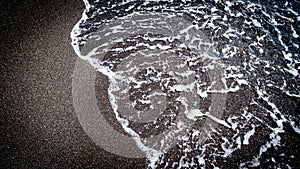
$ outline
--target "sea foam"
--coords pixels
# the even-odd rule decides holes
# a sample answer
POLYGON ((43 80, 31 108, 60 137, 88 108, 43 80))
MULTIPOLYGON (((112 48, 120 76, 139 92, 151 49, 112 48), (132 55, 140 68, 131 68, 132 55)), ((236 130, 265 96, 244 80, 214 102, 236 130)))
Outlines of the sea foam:
MULTIPOLYGON (((184 168, 200 168, 221 167, 225 165, 223 161, 231 161, 234 166, 245 168, 253 166, 266 165, 261 159, 266 152, 272 151, 272 147, 285 147, 287 143, 282 143, 282 136, 295 133, 299 139, 299 89, 299 27, 297 23, 298 13, 294 3, 253 3, 249 1, 226 1, 220 0, 200 2, 188 1, 137 1, 131 0, 118 3, 110 2, 105 3, 84 1, 86 6, 81 19, 74 27, 71 34, 73 48, 79 57, 87 61, 98 71, 109 77, 110 85, 108 89, 111 106, 117 119, 124 129, 135 141, 137 145, 146 155, 148 162, 148 168, 167 168, 171 167, 184 168), (253 151, 248 150, 252 145, 253 151)), ((299 154, 289 155, 269 156, 274 167, 294 165, 289 159, 299 154)), ((289 145, 297 147, 298 143, 289 145)))

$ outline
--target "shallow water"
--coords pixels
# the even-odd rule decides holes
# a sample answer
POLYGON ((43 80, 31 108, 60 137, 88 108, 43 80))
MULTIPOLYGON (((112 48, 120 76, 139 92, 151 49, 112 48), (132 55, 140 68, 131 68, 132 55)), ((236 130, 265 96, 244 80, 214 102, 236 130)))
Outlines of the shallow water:
POLYGON ((216 0, 195 2, 185 1, 145 1, 109 2, 105 3, 85 1, 86 6, 82 18, 74 27, 71 33, 73 47, 78 56, 87 61, 98 71, 109 77, 110 82, 109 95, 115 115, 125 131, 134 139, 137 145, 146 155, 149 168, 233 167, 247 168, 257 166, 284 167, 297 167, 299 154, 295 149, 299 146, 300 133, 299 110, 300 92, 299 73, 300 69, 299 46, 299 1, 284 1, 272 2, 262 1, 226 1, 216 0))

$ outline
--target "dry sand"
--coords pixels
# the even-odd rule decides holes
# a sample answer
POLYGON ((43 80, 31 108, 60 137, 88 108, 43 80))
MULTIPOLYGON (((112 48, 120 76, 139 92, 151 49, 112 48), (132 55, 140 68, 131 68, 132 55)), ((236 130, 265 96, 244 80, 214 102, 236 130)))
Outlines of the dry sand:
MULTIPOLYGON (((145 168, 146 164, 145 159, 131 159, 118 156, 110 153, 102 149, 93 142, 83 130, 76 116, 72 103, 72 75, 77 57, 71 47, 69 34, 74 24, 79 20, 84 7, 82 0, 70 1, 56 1, 47 2, 27 1, 14 2, 16 1, 1 2, 1 22, 0 26, 1 30, 1 44, 0 48, 1 54, 1 83, 0 90, 1 94, 0 109, 1 138, 0 150, 1 158, 0 168, 145 168)), ((96 84, 106 80, 97 75, 96 84)), ((112 117, 105 117, 111 119, 110 124, 114 124, 112 117)))

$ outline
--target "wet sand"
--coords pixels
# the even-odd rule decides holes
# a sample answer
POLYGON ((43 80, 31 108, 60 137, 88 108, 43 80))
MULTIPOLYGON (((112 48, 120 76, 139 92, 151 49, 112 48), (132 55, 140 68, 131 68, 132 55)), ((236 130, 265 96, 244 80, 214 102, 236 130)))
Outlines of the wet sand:
MULTIPOLYGON (((81 0, 74 1, 57 1, 45 2, 28 1, 16 2, 12 1, 4 2, 1 6, 1 18, 4 18, 4 22, 0 24, 1 32, 1 55, 0 90, 1 94, 0 109, 1 138, 0 151, 0 168, 145 168, 146 164, 145 159, 130 159, 112 154, 102 149, 93 142, 83 130, 74 112, 74 108, 72 104, 72 75, 77 57, 71 47, 69 34, 74 24, 79 20, 84 6, 81 0)), ((96 81, 96 85, 107 80, 98 74, 96 81)), ((114 117, 105 115, 110 124, 114 124, 114 117)), ((114 126, 119 130, 118 126, 114 126)))

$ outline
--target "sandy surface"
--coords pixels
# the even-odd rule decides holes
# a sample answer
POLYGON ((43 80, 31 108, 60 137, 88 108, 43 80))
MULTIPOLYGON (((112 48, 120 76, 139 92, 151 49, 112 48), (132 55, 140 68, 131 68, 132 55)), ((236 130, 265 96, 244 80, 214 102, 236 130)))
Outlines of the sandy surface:
MULTIPOLYGON (((22 1, 10 0, 0 2, 0 60, 0 91, 1 95, 0 104, 0 168, 118 168, 146 168, 145 159, 129 159, 109 153, 93 142, 82 128, 75 112, 72 97, 72 77, 77 57, 70 44, 71 40, 69 35, 72 28, 79 19, 84 8, 82 0, 43 1, 31 0, 22 1)), ((262 158, 263 163, 261 167, 265 168, 269 166, 268 158, 281 153, 292 154, 299 154, 299 135, 289 128, 282 138, 282 147, 270 149, 262 158)), ((107 98, 103 92, 108 85, 106 77, 97 74, 95 87, 100 89, 95 92, 98 100, 107 98)), ((229 161, 224 161, 228 168, 242 157, 251 157, 255 147, 252 145, 235 154, 229 161)), ((121 128, 116 122, 112 115, 108 113, 104 113, 106 120, 116 130, 122 132, 121 128)), ((231 101, 226 103, 233 106, 239 97, 232 97, 231 101)), ((299 166, 299 159, 291 162, 295 166, 299 166)), ((103 100, 101 103, 108 107, 109 100, 103 100)), ((261 141, 258 136, 254 141, 259 146, 261 141)), ((285 162, 289 159, 281 159, 285 162)))
MULTIPOLYGON (((1 54, 0 75, 1 80, 0 90, 1 94, 0 109, 1 140, 0 149, 0 168, 145 168, 145 159, 131 159, 118 156, 110 153, 102 149, 93 142, 83 130, 76 116, 72 103, 72 75, 77 58, 70 44, 69 34, 73 26, 81 16, 83 8, 83 4, 80 0, 70 1, 53 1, 49 2, 25 1, 17 2, 13 1, 1 2, 1 22, 0 26, 1 34, 1 43, 0 50, 1 54)), ((96 85, 101 85, 106 79, 98 75, 96 80, 96 85)), ((110 124, 114 124, 112 116, 106 116, 110 124)), ((117 130, 119 126, 115 126, 117 130)))

